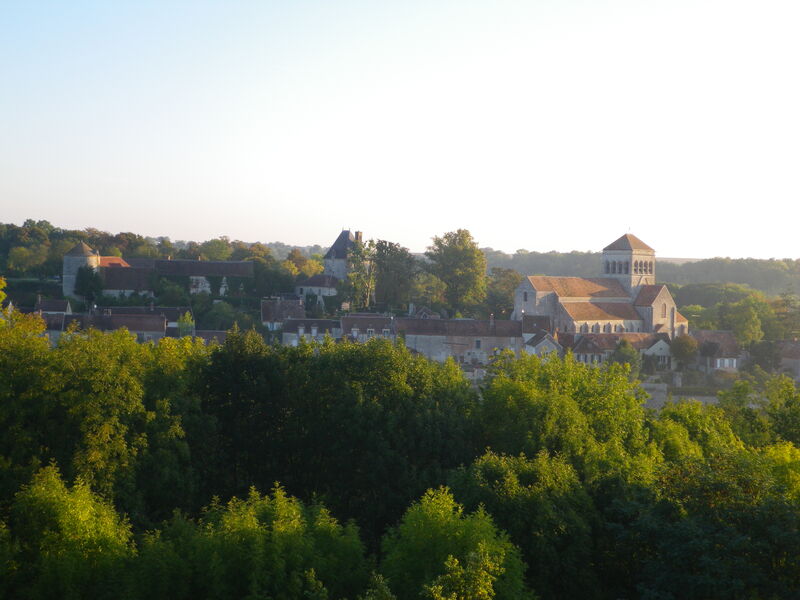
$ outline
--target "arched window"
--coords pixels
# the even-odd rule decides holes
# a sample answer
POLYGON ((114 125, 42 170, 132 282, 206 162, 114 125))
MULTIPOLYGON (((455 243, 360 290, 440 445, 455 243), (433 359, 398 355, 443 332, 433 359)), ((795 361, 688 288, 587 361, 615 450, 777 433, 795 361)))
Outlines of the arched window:
POLYGON ((523 301, 526 302, 528 301, 528 292, 526 291, 524 292, 523 293, 523 301))
POLYGON ((654 264, 655 263, 651 262, 649 264, 649 271, 648 271, 651 275, 653 272, 653 268, 654 264))
POLYGON ((609 261, 605 261, 605 272, 606 274, 610 273, 610 266, 609 261))
POLYGON ((589 329, 588 326, 589 325, 585 323, 583 324, 582 324, 580 329, 581 333, 588 333, 589 329))
POLYGON ((611 271, 612 273, 616 273, 616 262, 612 262, 611 265, 611 271))
POLYGON ((661 316, 662 318, 666 318, 667 314, 667 307, 666 303, 663 303, 662 305, 661 316))
POLYGON ((592 327, 592 333, 599 333, 600 331, 600 325, 597 323, 595 323, 592 327))
POLYGON ((610 323, 606 323, 603 329, 605 333, 610 333, 611 331, 611 327, 610 323))
POLYGON ((624 264, 624 272, 625 274, 629 274, 630 265, 628 261, 625 261, 624 264))
POLYGON ((637 274, 639 273, 639 261, 635 261, 634 264, 634 273, 637 274))

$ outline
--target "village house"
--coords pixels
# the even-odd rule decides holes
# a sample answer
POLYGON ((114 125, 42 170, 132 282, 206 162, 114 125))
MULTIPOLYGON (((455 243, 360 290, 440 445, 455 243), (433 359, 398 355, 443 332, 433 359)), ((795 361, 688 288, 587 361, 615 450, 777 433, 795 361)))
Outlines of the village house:
POLYGON ((281 331, 281 344, 288 346, 297 346, 301 339, 310 342, 322 342, 328 336, 334 340, 339 340, 342 336, 342 330, 340 321, 335 319, 293 319, 291 318, 284 321, 281 331))
POLYGON ((282 294, 280 295, 261 299, 261 321, 265 328, 270 331, 275 331, 281 328, 284 321, 288 319, 302 319, 306 316, 305 311, 304 300, 302 296, 295 294, 282 294))
POLYGON ((351 313, 341 318, 341 325, 342 337, 350 341, 361 342, 365 342, 376 337, 394 340, 395 336, 394 317, 370 313, 351 313))
POLYGON ((742 365, 744 354, 732 331, 702 330, 693 330, 690 335, 697 341, 698 349, 696 364, 699 370, 708 373, 718 370, 733 372, 738 370, 742 365))
POLYGON ((125 259, 113 256, 100 256, 98 252, 82 241, 63 256, 62 277, 62 291, 65 298, 76 297, 75 287, 80 268, 88 268, 100 276, 104 294, 119 297, 127 297, 134 294, 153 298, 155 288, 160 277, 185 279, 188 281, 188 291, 193 294, 204 292, 222 296, 227 295, 233 278, 253 279, 253 265, 251 261, 219 261, 140 259, 125 259))

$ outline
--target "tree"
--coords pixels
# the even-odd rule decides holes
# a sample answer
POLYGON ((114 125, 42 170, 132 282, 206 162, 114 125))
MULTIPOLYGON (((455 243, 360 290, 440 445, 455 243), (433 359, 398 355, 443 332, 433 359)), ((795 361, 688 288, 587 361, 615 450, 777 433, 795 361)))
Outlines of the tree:
POLYGON ((641 366, 641 357, 638 351, 632 346, 628 340, 622 339, 613 352, 610 357, 610 362, 629 365, 630 369, 630 376, 631 380, 635 380, 639 374, 641 366))
POLYGON ((195 322, 190 313, 187 311, 179 317, 178 322, 178 331, 180 337, 186 336, 193 335, 195 330, 195 322))
POLYGON ((375 244, 374 259, 375 265, 375 293, 377 302, 397 307, 410 301, 415 276, 418 270, 417 261, 408 249, 398 244, 379 239, 375 244))
POLYGON ((82 296, 91 304, 102 295, 103 283, 99 273, 89 267, 81 267, 77 270, 75 285, 75 294, 82 296))
POLYGON ((545 449, 531 460, 523 454, 513 457, 487 452, 467 468, 461 468, 452 475, 450 481, 455 497, 472 510, 483 505, 500 527, 509 533, 510 539, 519 546, 528 569, 528 583, 544 598, 589 598, 599 595, 599 581, 592 565, 592 523, 597 521, 596 511, 575 470, 563 456, 551 456, 545 449))
POLYGON ((1 306, 6 297, 5 291, 4 293, 3 290, 6 286, 6 282, 4 278, 0 276, 0 306, 1 306))
POLYGON ((205 259, 215 261, 223 261, 228 260, 233 251, 230 245, 228 238, 224 237, 220 237, 220 238, 209 240, 200 245, 200 252, 205 259))
POLYGON ((456 231, 446 233, 441 237, 434 237, 432 244, 425 253, 430 262, 428 270, 446 284, 445 298, 453 310, 458 311, 481 302, 486 297, 486 258, 476 244, 468 230, 460 229, 456 231))
POLYGON ((688 364, 697 356, 698 350, 698 344, 694 337, 687 335, 681 335, 672 340, 670 348, 672 354, 678 361, 681 369, 685 369, 688 364))
POLYGON ((512 269, 506 269, 498 267, 492 267, 487 287, 486 304, 488 313, 500 318, 508 318, 514 308, 514 292, 523 279, 522 275, 512 269))
POLYGON ((18 548, 16 561, 20 566, 12 584, 18 591, 11 596, 34 598, 119 598, 118 584, 123 577, 127 562, 134 554, 130 525, 118 516, 112 504, 94 494, 86 483, 80 480, 70 489, 64 483, 57 468, 50 465, 36 473, 31 482, 16 495, 12 508, 11 531, 18 548))
POLYGON ((347 281, 354 308, 368 308, 374 299, 376 275, 375 250, 375 243, 370 239, 366 244, 356 240, 348 253, 348 268, 347 281))
POLYGON ((470 514, 465 514, 462 506, 456 502, 447 488, 430 489, 406 511, 398 526, 387 533, 382 544, 385 555, 381 569, 399 600, 412 600, 420 597, 420 593, 427 589, 432 598, 455 598, 462 600, 477 598, 520 599, 532 597, 526 589, 523 577, 524 567, 517 548, 495 526, 490 516, 481 508, 470 514), (479 588, 479 595, 463 595, 464 588, 477 583, 479 588))

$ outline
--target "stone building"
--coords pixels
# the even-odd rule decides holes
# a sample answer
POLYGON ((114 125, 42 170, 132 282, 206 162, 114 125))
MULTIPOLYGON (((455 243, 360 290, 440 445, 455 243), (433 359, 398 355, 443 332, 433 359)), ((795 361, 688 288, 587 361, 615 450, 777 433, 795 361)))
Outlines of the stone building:
POLYGON ((348 230, 343 230, 324 256, 324 274, 342 280, 347 277, 348 269, 348 256, 350 251, 357 242, 362 242, 362 232, 358 231, 354 234, 348 230))
POLYGON ((184 278, 188 280, 190 293, 208 292, 223 296, 227 294, 231 281, 235 278, 251 279, 254 275, 252 261, 219 261, 140 259, 125 259, 113 256, 103 256, 83 242, 80 242, 63 257, 62 278, 62 290, 65 297, 76 297, 75 288, 78 272, 82 267, 89 268, 101 276, 104 294, 125 297, 135 294, 153 297, 157 280, 162 277, 184 278))
POLYGON ((515 290, 513 319, 521 320, 528 315, 547 319, 550 333, 586 334, 665 333, 669 339, 688 333, 688 320, 680 314, 667 287, 655 283, 655 251, 633 235, 627 233, 604 249, 598 277, 590 278, 573 277, 529 276, 515 290))

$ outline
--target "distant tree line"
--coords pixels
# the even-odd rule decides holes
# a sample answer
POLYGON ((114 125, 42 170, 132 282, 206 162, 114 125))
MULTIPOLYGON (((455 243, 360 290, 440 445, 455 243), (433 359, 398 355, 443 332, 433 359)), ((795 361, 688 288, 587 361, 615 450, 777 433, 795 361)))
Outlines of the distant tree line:
POLYGON ((643 409, 644 394, 622 363, 596 367, 565 359, 499 355, 480 391, 473 388, 455 363, 435 364, 387 341, 279 347, 250 332, 231 331, 224 345, 207 346, 190 337, 140 345, 127 333, 72 332, 50 349, 38 316, 3 313, 0 326, 0 596, 12 598, 232 598, 448 600, 550 598, 791 598, 800 594, 800 393, 791 379, 765 375, 738 382, 713 407, 693 401, 667 404, 658 414, 643 409))

